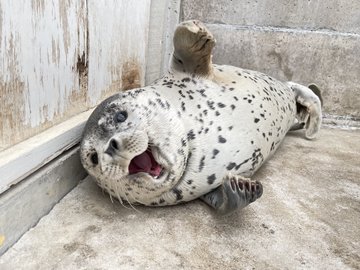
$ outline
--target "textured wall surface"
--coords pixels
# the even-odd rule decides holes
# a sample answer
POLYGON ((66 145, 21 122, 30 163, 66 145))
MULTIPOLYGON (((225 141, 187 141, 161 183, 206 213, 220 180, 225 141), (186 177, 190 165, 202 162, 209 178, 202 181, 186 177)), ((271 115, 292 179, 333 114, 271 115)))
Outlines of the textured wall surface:
POLYGON ((182 5, 182 20, 198 19, 206 23, 217 39, 217 44, 214 54, 214 63, 230 64, 267 73, 281 80, 292 80, 306 85, 312 82, 317 83, 323 92, 325 113, 336 115, 346 115, 359 118, 360 112, 360 1, 325 1, 315 0, 279 1, 275 2, 268 0, 257 1, 193 0, 183 0, 182 5))
POLYGON ((149 34, 147 58, 146 74, 146 84, 149 84, 160 77, 168 67, 169 57, 172 52, 172 41, 173 33, 179 21, 180 5, 181 0, 151 0, 151 13, 149 27, 149 34))
POLYGON ((0 0, 0 150, 6 148, 46 129, 97 104, 102 99, 118 90, 130 88, 144 84, 146 55, 151 0, 110 1, 78 0, 62 1, 58 0, 44 1, 14 1, 0 0))

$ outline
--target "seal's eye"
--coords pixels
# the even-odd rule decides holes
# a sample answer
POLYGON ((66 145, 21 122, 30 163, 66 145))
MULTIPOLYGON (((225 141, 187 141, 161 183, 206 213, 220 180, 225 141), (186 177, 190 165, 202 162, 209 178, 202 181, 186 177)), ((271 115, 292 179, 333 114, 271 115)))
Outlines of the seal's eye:
POLYGON ((127 119, 128 115, 126 111, 120 111, 116 113, 114 119, 114 120, 116 123, 120 123, 125 121, 127 119))
POLYGON ((96 152, 92 154, 91 154, 90 158, 92 163, 95 165, 99 164, 98 163, 98 156, 96 152))

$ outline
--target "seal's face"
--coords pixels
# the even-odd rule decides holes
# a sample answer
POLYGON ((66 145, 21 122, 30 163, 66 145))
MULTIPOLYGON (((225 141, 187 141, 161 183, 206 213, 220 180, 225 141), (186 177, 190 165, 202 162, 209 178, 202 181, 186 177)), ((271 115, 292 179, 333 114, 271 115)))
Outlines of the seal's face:
POLYGON ((113 196, 117 197, 120 201, 125 200, 131 203, 152 204, 150 202, 165 192, 170 190, 177 184, 185 169, 188 152, 184 128, 176 112, 171 106, 158 92, 141 89, 136 89, 110 97, 101 103, 91 115, 85 128, 80 150, 81 160, 85 168, 97 181, 100 186, 113 196))

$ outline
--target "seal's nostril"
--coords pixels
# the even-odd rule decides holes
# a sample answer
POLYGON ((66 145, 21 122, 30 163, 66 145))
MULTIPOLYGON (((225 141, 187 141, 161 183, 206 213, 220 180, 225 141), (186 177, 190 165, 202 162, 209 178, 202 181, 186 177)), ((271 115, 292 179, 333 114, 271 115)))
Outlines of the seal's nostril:
POLYGON ((111 139, 109 143, 109 145, 107 149, 105 151, 108 155, 112 156, 116 153, 115 152, 119 150, 119 145, 115 139, 111 139))
POLYGON ((116 150, 119 150, 119 148, 117 143, 113 138, 110 142, 110 147, 116 150))

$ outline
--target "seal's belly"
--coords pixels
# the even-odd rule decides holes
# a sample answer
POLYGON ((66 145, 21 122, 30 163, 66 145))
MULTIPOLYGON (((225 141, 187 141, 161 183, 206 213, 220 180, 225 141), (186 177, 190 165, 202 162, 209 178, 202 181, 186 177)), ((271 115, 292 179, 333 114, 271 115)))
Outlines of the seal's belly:
POLYGON ((216 83, 206 80, 194 80, 186 77, 164 79, 168 82, 173 80, 171 87, 176 89, 169 90, 163 89, 171 102, 178 107, 178 115, 184 121, 189 142, 191 155, 188 162, 186 171, 183 176, 182 183, 196 181, 199 187, 191 192, 193 196, 184 199, 189 200, 209 192, 209 185, 214 187, 220 184, 223 178, 227 173, 240 174, 244 176, 251 176, 277 148, 294 122, 296 110, 296 105, 293 91, 284 84, 262 73, 226 66, 219 66, 219 72, 226 74, 224 82, 216 83))

